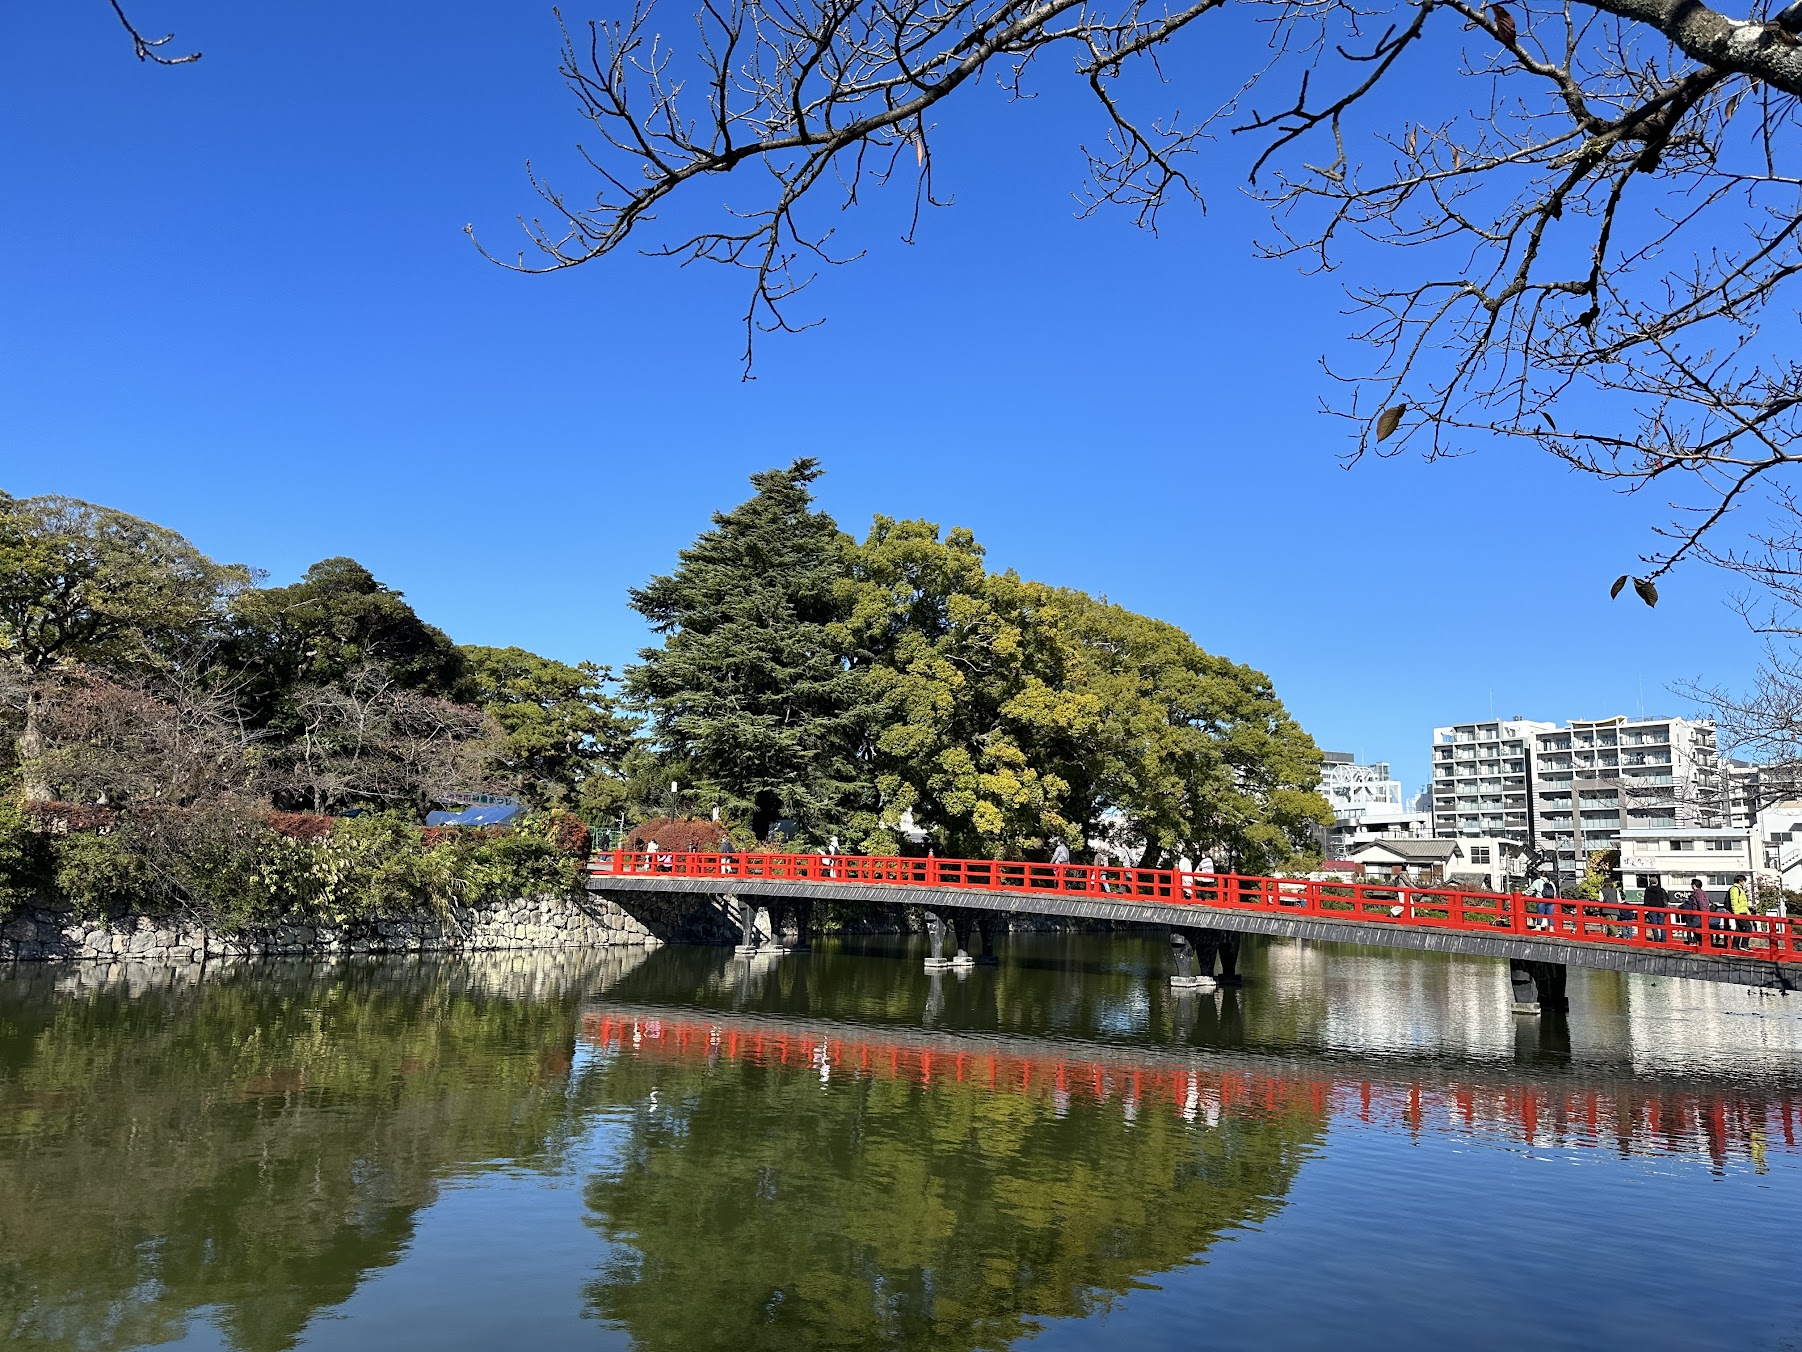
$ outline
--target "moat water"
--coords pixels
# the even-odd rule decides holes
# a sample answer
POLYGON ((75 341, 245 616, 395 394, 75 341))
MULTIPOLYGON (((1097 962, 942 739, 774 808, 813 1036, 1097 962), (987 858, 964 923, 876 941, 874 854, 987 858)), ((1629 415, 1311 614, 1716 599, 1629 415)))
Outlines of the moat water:
POLYGON ((1287 942, 1247 945, 1243 989, 1173 997, 1157 937, 1011 937, 998 967, 928 976, 921 946, 879 939, 824 942, 811 953, 744 961, 708 948, 168 972, 25 966, 0 973, 0 1335, 19 1346, 239 1348, 1191 1348, 1802 1348, 1802 996, 1573 970, 1569 1018, 1513 1016, 1501 963, 1287 942))

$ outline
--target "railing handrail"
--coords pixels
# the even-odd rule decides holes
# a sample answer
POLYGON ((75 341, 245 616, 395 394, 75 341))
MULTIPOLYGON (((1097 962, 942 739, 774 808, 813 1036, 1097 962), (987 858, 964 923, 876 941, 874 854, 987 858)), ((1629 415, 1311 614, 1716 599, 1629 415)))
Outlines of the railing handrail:
POLYGON ((1363 924, 1499 935, 1542 936, 1551 940, 1697 956, 1743 957, 1786 962, 1802 961, 1802 936, 1791 917, 1696 910, 1680 897, 1663 906, 1470 890, 1402 881, 1343 881, 1110 865, 867 855, 615 850, 596 857, 589 866, 593 876, 644 874, 728 881, 756 879, 833 884, 929 887, 939 890, 1090 897, 1232 911, 1258 911, 1363 924))

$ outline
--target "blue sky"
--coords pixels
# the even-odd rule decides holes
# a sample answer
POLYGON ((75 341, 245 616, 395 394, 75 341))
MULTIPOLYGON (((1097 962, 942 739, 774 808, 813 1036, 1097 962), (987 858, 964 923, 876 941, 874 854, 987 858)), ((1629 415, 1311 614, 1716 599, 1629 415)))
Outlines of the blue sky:
MULTIPOLYGON (((207 53, 198 65, 163 70, 137 64, 103 0, 19 0, 0 51, 0 165, 7 189, 0 238, 0 485, 15 494, 60 491, 122 508, 180 529, 217 558, 257 564, 280 583, 323 556, 354 555, 460 641, 523 645, 562 658, 624 663, 646 639, 624 589, 665 568, 713 510, 743 498, 747 474, 805 453, 823 459, 822 504, 859 535, 875 511, 972 527, 997 567, 1092 591, 1181 625, 1207 648, 1261 668, 1321 745, 1388 759, 1418 789, 1432 725, 1495 714, 1555 718, 1683 709, 1674 681, 1741 681, 1757 653, 1715 575, 1684 571, 1655 612, 1605 589, 1646 547, 1661 504, 1620 497, 1528 451, 1501 449, 1431 466, 1409 458, 1342 468, 1343 426, 1319 413, 1322 357, 1351 358, 1337 285, 1252 257, 1258 214, 1237 192, 1242 146, 1212 156, 1209 210, 1173 212, 1155 239, 1119 215, 1075 219, 1081 141, 1098 135, 1092 113, 1059 93, 1012 108, 987 95, 944 116, 935 154, 955 207, 929 215, 914 248, 899 243, 904 191, 839 224, 867 259, 821 278, 810 296, 824 327, 762 344, 755 382, 739 380, 741 276, 625 255, 552 277, 520 278, 480 260, 461 231, 467 221, 504 248, 514 214, 532 211, 528 157, 579 190, 570 152, 584 129, 556 75, 558 37, 548 4, 262 5, 136 0, 135 18, 207 53)), ((572 0, 570 17, 613 12, 572 0)))

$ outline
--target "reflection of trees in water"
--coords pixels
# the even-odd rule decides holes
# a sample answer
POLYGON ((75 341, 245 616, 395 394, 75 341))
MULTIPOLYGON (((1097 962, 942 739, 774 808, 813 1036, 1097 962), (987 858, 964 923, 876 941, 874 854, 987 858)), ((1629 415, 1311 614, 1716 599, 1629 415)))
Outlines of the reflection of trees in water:
POLYGON ((1021 1336, 1034 1320, 1087 1313, 1276 1209, 1329 1118, 1415 1132, 1452 1130, 1499 1141, 1681 1151, 1733 1163, 1795 1139, 1792 1091, 1620 1074, 1545 1045, 1548 1022, 1506 1062, 1332 1059, 1285 1053, 1247 1016, 1266 991, 1175 1000, 1134 961, 1092 962, 1076 975, 1048 961, 943 977, 936 1025, 920 1026, 929 982, 916 964, 826 951, 758 966, 699 949, 572 959, 519 955, 437 964, 396 961, 288 971, 262 966, 215 972, 187 988, 78 989, 74 969, 44 969, 0 984, 0 1332, 14 1339, 107 1349, 169 1340, 203 1307, 236 1348, 279 1348, 403 1251, 441 1179, 501 1161, 551 1168, 595 1114, 626 1112, 620 1159, 588 1186, 596 1227, 618 1243, 587 1289, 588 1307, 654 1348, 727 1343, 993 1345, 1021 1336), (636 1038, 590 1026, 629 1005, 636 1038), (569 1060, 580 1030, 594 1050, 572 1085, 569 1060), (579 1025, 576 999, 609 991, 579 1025))
POLYGON ((209 1307, 232 1346, 249 1349, 289 1347, 316 1311, 344 1300, 369 1270, 393 1263, 445 1171, 498 1158, 542 1158, 563 1139, 567 1075, 575 1021, 573 998, 499 999, 482 967, 384 964, 278 975, 252 968, 180 988, 54 999, 41 981, 0 983, 0 1211, 0 1328, 13 1339, 108 1349, 171 1340, 199 1307, 209 1307))
POLYGON ((1189 1124, 1178 1111, 1131 1113, 1049 1076, 1002 1094, 989 1083, 978 1051, 963 1065, 898 1052, 889 1068, 830 1062, 825 1050, 782 1059, 698 1043, 692 1056, 656 1056, 651 1042, 596 1029, 593 1040, 619 1051, 597 1058, 582 1097, 643 1104, 615 1165, 588 1184, 593 1221, 618 1247, 588 1293, 593 1312, 626 1328, 646 1348, 906 1345, 957 1348, 1001 1346, 1031 1331, 1037 1319, 1086 1315, 1106 1306, 1153 1274, 1191 1262, 1228 1229, 1254 1224, 1276 1211, 1324 1120, 1304 1097, 1215 1117, 1213 1129, 1189 1124))

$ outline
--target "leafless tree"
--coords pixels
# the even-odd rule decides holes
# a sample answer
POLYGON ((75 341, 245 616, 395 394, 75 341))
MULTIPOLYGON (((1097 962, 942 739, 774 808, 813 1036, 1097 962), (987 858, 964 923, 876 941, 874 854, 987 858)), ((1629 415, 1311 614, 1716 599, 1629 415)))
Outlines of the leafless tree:
POLYGON ((179 666, 151 678, 106 677, 83 669, 60 673, 47 683, 42 697, 45 752, 39 769, 61 797, 71 801, 145 806, 186 807, 200 801, 256 798, 262 788, 258 736, 244 728, 234 690, 179 666))
POLYGON ((371 663, 352 671, 340 681, 300 691, 294 704, 304 723, 298 737, 285 751, 284 796, 319 811, 346 804, 413 805, 433 801, 441 792, 477 784, 493 754, 500 730, 483 711, 406 689, 382 665, 371 663))
POLYGON ((1723 684, 1690 682, 1680 692, 1713 710, 1723 748, 1766 768, 1772 795, 1787 796, 1802 792, 1802 684, 1802 503, 1787 491, 1779 491, 1774 528, 1752 532, 1745 547, 1714 549, 1705 541, 1698 549, 1709 561, 1747 579, 1754 587, 1736 598, 1737 607, 1751 629, 1765 638, 1765 652, 1749 687, 1739 690, 1723 684))
POLYGON ((524 222, 530 246, 504 265, 531 272, 580 266, 631 243, 684 261, 713 260, 747 269, 746 372, 758 331, 805 327, 796 299, 818 263, 840 263, 827 221, 875 185, 908 180, 915 209, 936 201, 932 147, 942 103, 987 77, 1020 96, 1058 52, 1093 98, 1107 143, 1087 153, 1086 208, 1118 203, 1149 228, 1170 200, 1198 195, 1193 156, 1222 129, 1252 138, 1251 182, 1273 211, 1267 252, 1323 271, 1351 263, 1355 332, 1373 354, 1361 368, 1334 374, 1329 410, 1351 421, 1350 457, 1415 447, 1436 458, 1498 441, 1529 443, 1628 490, 1664 492, 1676 510, 1649 562, 1648 581, 1685 555, 1751 487, 1791 463, 1802 391, 1790 282, 1802 264, 1802 151, 1795 120, 1802 89, 1802 1, 1736 18, 1692 0, 1575 0, 1543 5, 1455 0, 1191 0, 701 0, 699 12, 662 16, 644 3, 625 19, 564 28, 563 75, 599 138, 581 150, 599 185, 578 199, 532 172, 549 214, 524 222), (1223 43, 1229 25, 1262 25, 1269 53, 1218 88, 1143 110, 1177 44, 1223 43), (678 199, 711 196, 729 175, 745 185, 714 220, 664 233, 657 215, 678 199), (1199 102, 1209 111, 1186 119, 1169 105, 1199 102))

